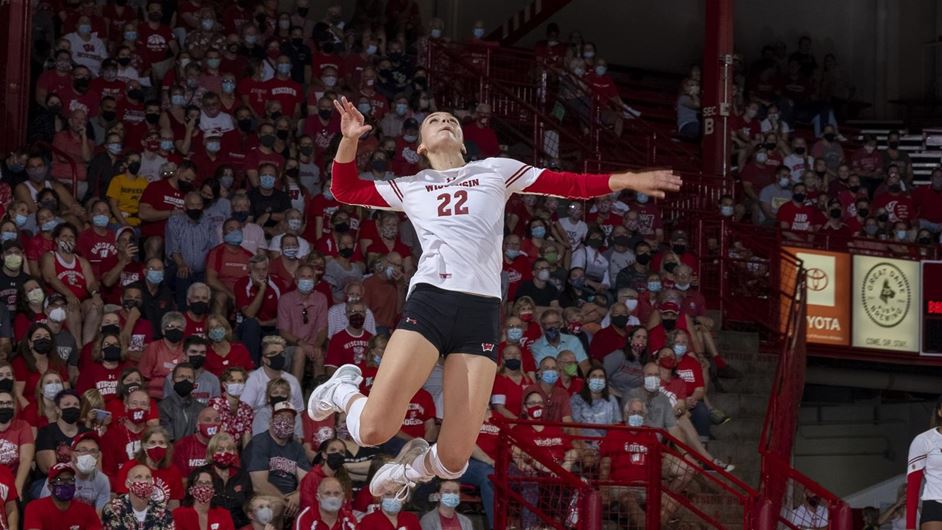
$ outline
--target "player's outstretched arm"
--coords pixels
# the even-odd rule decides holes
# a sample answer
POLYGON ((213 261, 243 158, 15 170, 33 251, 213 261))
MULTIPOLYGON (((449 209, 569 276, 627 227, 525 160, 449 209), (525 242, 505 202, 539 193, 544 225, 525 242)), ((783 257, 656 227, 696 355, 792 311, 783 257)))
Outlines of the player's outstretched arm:
POLYGON ((683 180, 669 170, 657 170, 619 173, 613 174, 584 174, 535 169, 525 165, 506 180, 509 188, 527 193, 560 196, 572 199, 589 199, 628 189, 658 198, 664 198, 667 192, 679 191, 683 180), (529 171, 538 172, 532 180, 524 178, 529 171), (529 180, 530 183, 520 190, 519 186, 529 180))
POLYGON ((338 201, 348 204, 379 208, 391 208, 390 204, 379 192, 374 182, 360 179, 358 171, 355 163, 359 139, 373 128, 366 124, 363 115, 345 98, 334 101, 334 106, 341 116, 341 131, 342 137, 335 156, 332 170, 331 191, 338 201))
POLYGON ((675 174, 670 170, 647 170, 649 171, 628 172, 612 174, 609 179, 609 186, 612 191, 620 191, 626 189, 636 191, 655 198, 664 198, 667 192, 674 192, 679 191, 683 183, 681 177, 675 174))

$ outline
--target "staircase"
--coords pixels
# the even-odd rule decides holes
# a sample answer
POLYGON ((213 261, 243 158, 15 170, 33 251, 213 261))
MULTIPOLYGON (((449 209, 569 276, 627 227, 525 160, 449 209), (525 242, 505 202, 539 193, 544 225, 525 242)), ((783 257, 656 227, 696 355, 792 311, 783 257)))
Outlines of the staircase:
POLYGON ((511 46, 551 17, 572 1, 570 0, 534 0, 508 19, 495 30, 485 37, 486 40, 500 42, 502 46, 511 46))

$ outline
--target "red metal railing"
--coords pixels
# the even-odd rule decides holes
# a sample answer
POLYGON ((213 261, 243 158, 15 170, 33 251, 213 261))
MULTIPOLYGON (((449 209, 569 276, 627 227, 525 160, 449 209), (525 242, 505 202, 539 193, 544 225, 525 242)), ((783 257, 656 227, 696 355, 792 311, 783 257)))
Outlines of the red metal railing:
POLYGON ((506 420, 501 423, 500 443, 493 481, 498 491, 495 497, 495 525, 496 529, 540 527, 600 530, 607 522, 655 530, 669 523, 689 523, 715 528, 750 528, 754 526, 758 493, 736 477, 718 468, 712 463, 663 430, 617 426, 586 425, 506 420), (539 447, 513 427, 538 425, 568 429, 571 434, 564 436, 568 451, 562 462, 550 457, 544 447, 539 447), (630 444, 632 463, 638 466, 633 480, 603 479, 604 459, 613 453, 628 453, 630 444), (583 429, 595 430, 604 429, 604 437, 595 433, 585 434, 583 429), (616 448, 606 448, 605 443, 614 444, 616 448), (638 510, 631 510, 632 503, 636 503, 638 510))
POLYGON ((32 27, 31 14, 33 3, 26 0, 12 0, 0 3, 0 20, 6 20, 4 35, 4 50, 0 59, 0 78, 3 84, 0 94, 0 114, 3 118, 4 134, 0 134, 0 149, 5 153, 14 151, 21 146, 26 136, 27 122, 27 112, 32 96, 30 89, 30 55, 32 39, 31 34, 32 27))

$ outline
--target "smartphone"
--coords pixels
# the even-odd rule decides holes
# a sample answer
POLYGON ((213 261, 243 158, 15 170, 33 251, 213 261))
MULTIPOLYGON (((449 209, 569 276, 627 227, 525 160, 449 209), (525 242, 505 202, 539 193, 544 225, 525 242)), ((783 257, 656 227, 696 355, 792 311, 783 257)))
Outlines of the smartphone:
POLYGON ((100 409, 91 409, 95 414, 95 421, 98 423, 103 423, 111 417, 111 413, 108 411, 100 409))

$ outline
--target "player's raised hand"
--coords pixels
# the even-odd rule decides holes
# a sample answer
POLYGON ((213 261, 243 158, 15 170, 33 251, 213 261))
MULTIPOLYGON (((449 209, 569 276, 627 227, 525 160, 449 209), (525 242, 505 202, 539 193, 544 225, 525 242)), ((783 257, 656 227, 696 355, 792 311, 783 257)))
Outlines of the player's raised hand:
POLYGON ((679 191, 683 182, 680 176, 676 175, 670 170, 650 170, 652 171, 630 172, 622 173, 613 175, 613 182, 617 187, 613 186, 613 191, 618 191, 622 189, 629 189, 656 198, 664 198, 667 192, 672 192, 679 191))
POLYGON ((341 133, 346 138, 357 140, 372 129, 372 125, 366 125, 364 117, 355 106, 344 97, 342 97, 338 100, 334 100, 334 106, 341 116, 341 133))

